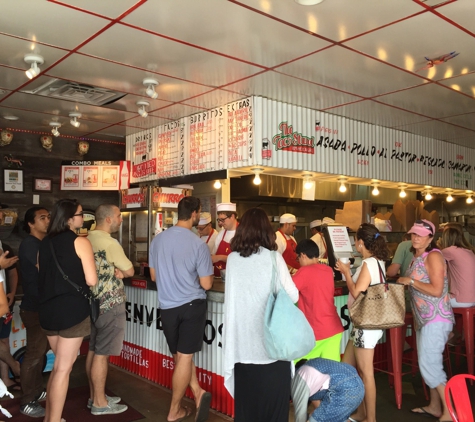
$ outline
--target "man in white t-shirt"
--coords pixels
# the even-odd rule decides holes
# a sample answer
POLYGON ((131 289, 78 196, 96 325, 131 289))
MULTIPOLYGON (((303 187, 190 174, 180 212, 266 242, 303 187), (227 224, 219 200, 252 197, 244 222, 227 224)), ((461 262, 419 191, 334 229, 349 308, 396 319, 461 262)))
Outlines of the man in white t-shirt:
POLYGON ((198 224, 196 228, 201 239, 207 244, 211 254, 213 252, 216 240, 218 233, 212 226, 211 219, 211 214, 208 212, 202 212, 200 215, 200 219, 198 224))
POLYGON ((282 256, 288 267, 291 274, 295 274, 300 267, 295 249, 296 249, 297 243, 293 235, 296 228, 297 219, 294 214, 287 213, 280 216, 280 227, 276 234, 276 242, 278 247, 278 251, 282 256))
POLYGON ((219 278, 220 274, 220 270, 226 268, 227 257, 231 252, 230 244, 235 234, 236 229, 238 225, 236 207, 236 203, 221 203, 217 205, 217 214, 218 216, 217 221, 222 224, 223 229, 218 234, 212 254, 212 260, 214 267, 214 275, 219 278))

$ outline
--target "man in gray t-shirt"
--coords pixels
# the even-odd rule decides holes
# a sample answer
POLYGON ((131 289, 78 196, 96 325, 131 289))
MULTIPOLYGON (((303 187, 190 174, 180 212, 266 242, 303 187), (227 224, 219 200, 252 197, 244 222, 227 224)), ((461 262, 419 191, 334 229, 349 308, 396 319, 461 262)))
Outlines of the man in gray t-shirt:
POLYGON ((189 196, 182 199, 178 205, 178 222, 175 226, 157 235, 153 240, 150 247, 149 262, 151 280, 156 281, 162 326, 166 340, 175 362, 175 369, 181 376, 172 378, 172 399, 167 420, 180 420, 190 415, 191 411, 180 404, 188 385, 194 393, 197 410, 196 422, 207 421, 211 394, 202 389, 198 382, 192 355, 201 350, 206 320, 206 291, 212 287, 213 279, 213 267, 208 247, 191 230, 192 226, 197 226, 200 218, 201 207, 199 198, 189 196))

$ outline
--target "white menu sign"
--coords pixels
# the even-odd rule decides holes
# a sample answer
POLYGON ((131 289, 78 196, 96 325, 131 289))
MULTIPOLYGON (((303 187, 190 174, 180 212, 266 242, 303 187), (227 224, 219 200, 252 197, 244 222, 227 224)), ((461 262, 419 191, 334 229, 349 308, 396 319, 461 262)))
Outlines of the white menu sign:
POLYGON ((254 146, 254 132, 253 111, 252 96, 245 99, 231 103, 227 105, 227 161, 228 167, 236 168, 246 166, 253 164, 254 146))
POLYGON ((195 114, 189 117, 189 173, 191 174, 219 170, 224 168, 225 123, 226 115, 226 111, 225 107, 218 107, 218 108, 195 114))
POLYGON ((187 124, 186 119, 181 119, 160 126, 156 128, 157 176, 158 179, 180 176, 185 174, 185 146, 187 138, 187 124))
POLYGON ((130 160, 132 169, 131 182, 136 183, 142 181, 154 180, 157 176, 157 155, 154 141, 155 129, 149 129, 131 136, 132 140, 130 150, 127 155, 128 160, 130 160))

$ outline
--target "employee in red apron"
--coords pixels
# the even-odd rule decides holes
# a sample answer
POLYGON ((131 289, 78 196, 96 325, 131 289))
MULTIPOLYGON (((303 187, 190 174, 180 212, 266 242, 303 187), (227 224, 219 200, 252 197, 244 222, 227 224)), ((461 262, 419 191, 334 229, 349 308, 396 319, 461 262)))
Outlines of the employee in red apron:
POLYGON ((292 236, 296 228, 297 219, 293 214, 285 213, 280 218, 280 227, 276 234, 276 241, 278 248, 278 252, 281 253, 291 274, 294 274, 300 267, 295 249, 296 249, 297 243, 294 237, 292 236))
POLYGON ((222 203, 217 205, 217 222, 222 225, 222 229, 218 234, 213 251, 211 256, 214 267, 214 273, 218 278, 220 275, 220 270, 226 268, 227 257, 231 252, 230 243, 235 234, 236 229, 238 225, 236 209, 236 204, 232 203, 222 203))
POLYGON ((215 243, 218 233, 212 226, 211 221, 211 214, 208 212, 202 212, 200 215, 200 219, 197 227, 196 228, 200 237, 208 246, 211 254, 214 249, 215 243))
POLYGON ((326 244, 323 233, 321 231, 323 221, 318 219, 319 220, 313 220, 310 224, 310 230, 312 235, 311 240, 315 242, 319 249, 320 253, 318 259, 327 259, 328 257, 327 249, 326 244))

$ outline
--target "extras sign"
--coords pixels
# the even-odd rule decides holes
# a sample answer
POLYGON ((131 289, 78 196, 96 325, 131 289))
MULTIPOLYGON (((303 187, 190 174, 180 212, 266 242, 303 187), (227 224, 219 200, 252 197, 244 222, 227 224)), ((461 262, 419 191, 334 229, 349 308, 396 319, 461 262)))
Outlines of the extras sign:
POLYGON ((282 132, 273 136, 272 141, 275 146, 275 150, 278 151, 280 150, 285 151, 296 152, 310 154, 314 154, 315 150, 315 137, 313 136, 309 137, 293 131, 293 127, 286 122, 281 122, 279 125, 279 130, 282 132))

